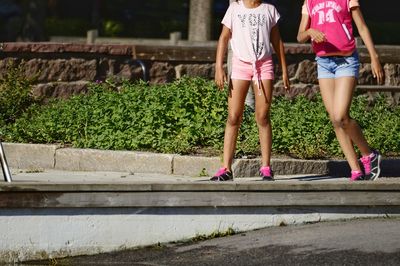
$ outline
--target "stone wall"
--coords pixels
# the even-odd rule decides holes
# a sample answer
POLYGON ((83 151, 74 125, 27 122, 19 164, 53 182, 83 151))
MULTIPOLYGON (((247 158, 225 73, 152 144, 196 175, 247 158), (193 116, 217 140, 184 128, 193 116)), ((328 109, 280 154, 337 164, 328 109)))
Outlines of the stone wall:
MULTIPOLYGON (((108 78, 113 78, 117 80, 127 79, 132 81, 142 79, 147 80, 151 83, 167 83, 186 75, 213 79, 216 45, 195 46, 137 45, 96 44, 92 45, 65 43, 3 43, 0 47, 0 77, 5 72, 9 63, 16 65, 21 64, 28 77, 36 76, 36 83, 34 89, 34 96, 66 98, 73 94, 86 92, 89 82, 102 81, 108 78)), ((292 83, 292 88, 291 92, 285 92, 281 86, 279 66, 275 67, 276 73, 275 95, 284 95, 291 97, 301 94, 311 97, 318 92, 318 85, 313 52, 308 44, 289 44, 285 44, 289 73, 292 83)), ((360 91, 369 93, 373 100, 373 94, 377 91, 384 91, 388 96, 389 101, 395 104, 399 104, 400 68, 400 46, 376 46, 384 67, 386 76, 384 86, 377 87, 371 72, 371 68, 367 51, 365 47, 358 47, 361 63, 359 86, 360 91)))

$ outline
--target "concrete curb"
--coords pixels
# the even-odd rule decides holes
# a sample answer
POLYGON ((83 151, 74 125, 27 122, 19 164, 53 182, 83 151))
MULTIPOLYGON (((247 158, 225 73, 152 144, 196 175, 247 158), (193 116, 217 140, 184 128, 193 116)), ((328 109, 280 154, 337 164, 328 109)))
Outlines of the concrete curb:
POLYGON ((172 165, 173 155, 165 154, 157 154, 140 152, 118 151, 99 150, 89 149, 83 149, 64 148, 55 150, 55 170, 88 171, 106 171, 129 172, 151 173, 172 174, 172 165))
MULTIPOLYGON (((35 170, 48 169, 71 171, 115 171, 122 172, 172 174, 196 177, 203 176, 210 176, 216 172, 221 164, 221 157, 184 156, 173 154, 162 154, 145 152, 125 151, 118 151, 87 149, 63 148, 59 145, 30 144, 10 143, 3 143, 8 162, 11 168, 35 170)), ((276 159, 272 158, 271 165, 276 175, 283 175, 304 174, 340 176, 345 176, 349 174, 350 168, 345 160, 309 160, 287 159, 276 159)), ((236 159, 233 166, 234 177, 248 177, 257 176, 260 165, 259 157, 254 159, 236 159)), ((400 176, 400 159, 385 159, 382 163, 383 173, 380 175, 388 177, 396 177, 400 176)))
POLYGON ((58 145, 30 144, 7 143, 3 143, 3 145, 9 167, 12 167, 20 169, 29 169, 33 170, 42 169, 54 169, 55 163, 56 158, 55 157, 56 150, 61 147, 58 145))

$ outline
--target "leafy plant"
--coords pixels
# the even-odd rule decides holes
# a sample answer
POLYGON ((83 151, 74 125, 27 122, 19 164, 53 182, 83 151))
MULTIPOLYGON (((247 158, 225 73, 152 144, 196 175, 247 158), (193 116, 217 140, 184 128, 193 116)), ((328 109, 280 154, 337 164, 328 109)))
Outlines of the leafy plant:
POLYGON ((112 20, 106 20, 103 24, 103 32, 105 36, 114 37, 118 36, 123 30, 123 24, 119 22, 112 20))
POLYGON ((7 64, 5 73, 0 78, 0 125, 14 122, 29 106, 35 102, 31 92, 32 90, 32 84, 35 78, 27 78, 24 73, 21 65, 15 66, 10 60, 7 64))
POLYGON ((302 158, 322 158, 331 155, 337 155, 339 152, 339 147, 332 127, 320 97, 313 100, 309 100, 303 96, 299 96, 292 100, 280 98, 276 99, 272 107, 272 112, 271 116, 273 132, 273 150, 279 153, 287 154, 302 158))
MULTIPOLYGON (((142 82, 117 84, 110 80, 105 82, 91 84, 89 95, 77 95, 66 101, 57 100, 45 106, 34 105, 13 123, 4 128, 5 136, 9 141, 40 143, 64 143, 71 144, 75 147, 103 149, 152 151, 170 153, 188 154, 211 149, 221 152, 223 145, 224 131, 227 114, 227 94, 218 90, 212 81, 196 78, 185 77, 172 83, 161 85, 152 85, 142 82)), ((312 100, 300 96, 293 99, 282 97, 274 98, 271 109, 271 118, 273 134, 273 153, 288 155, 298 158, 326 158, 343 156, 320 96, 312 100)), ((400 155, 400 107, 389 107, 382 95, 373 106, 368 106, 366 96, 359 95, 354 98, 350 113, 360 124, 369 143, 384 154, 391 155, 400 155)), ((246 108, 237 143, 237 155, 259 155, 260 151, 257 125, 252 111, 246 108)))
POLYGON ((90 94, 85 96, 76 96, 67 101, 56 101, 44 107, 36 107, 31 109, 9 129, 9 138, 15 141, 42 143, 50 143, 54 142, 71 143, 76 147, 109 149, 148 150, 163 152, 189 153, 197 146, 211 146, 219 148, 223 137, 226 106, 226 97, 225 93, 218 91, 212 83, 199 78, 195 79, 184 78, 171 84, 150 86, 143 82, 132 84, 124 82, 117 92, 114 83, 108 82, 93 85, 90 90, 90 94))

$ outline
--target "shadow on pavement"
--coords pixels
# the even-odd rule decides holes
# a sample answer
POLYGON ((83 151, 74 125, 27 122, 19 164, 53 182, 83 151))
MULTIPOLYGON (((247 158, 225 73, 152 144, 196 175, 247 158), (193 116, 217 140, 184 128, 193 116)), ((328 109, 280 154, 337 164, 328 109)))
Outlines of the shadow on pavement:
POLYGON ((313 176, 300 176, 291 178, 285 180, 290 180, 307 181, 316 181, 323 180, 338 179, 338 177, 337 176, 325 175, 317 175, 313 176))
MULTIPOLYGON (((381 163, 381 172, 380 176, 383 177, 400 177, 400 158, 389 158, 387 159, 383 159, 381 163)), ((328 165, 328 171, 327 175, 329 176, 340 177, 344 177, 349 176, 351 170, 347 162, 348 161, 329 161, 327 167, 328 165)))

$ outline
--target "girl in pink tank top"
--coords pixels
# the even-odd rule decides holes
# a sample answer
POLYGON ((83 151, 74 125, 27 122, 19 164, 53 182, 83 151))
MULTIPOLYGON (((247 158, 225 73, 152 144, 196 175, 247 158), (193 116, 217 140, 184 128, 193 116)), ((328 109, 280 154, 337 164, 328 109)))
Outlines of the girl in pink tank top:
POLYGON ((351 168, 351 180, 374 180, 379 177, 380 171, 381 156, 378 152, 370 148, 357 122, 350 117, 349 111, 359 72, 359 60, 353 35, 352 22, 354 22, 371 58, 371 66, 373 75, 379 84, 383 82, 384 74, 368 28, 363 18, 358 0, 305 0, 302 10, 302 17, 299 28, 297 40, 302 43, 311 40, 313 49, 316 54, 318 77, 321 95, 325 106, 334 127, 335 133, 344 154, 351 168), (362 170, 358 162, 358 158, 353 145, 357 146, 361 154, 362 170))

